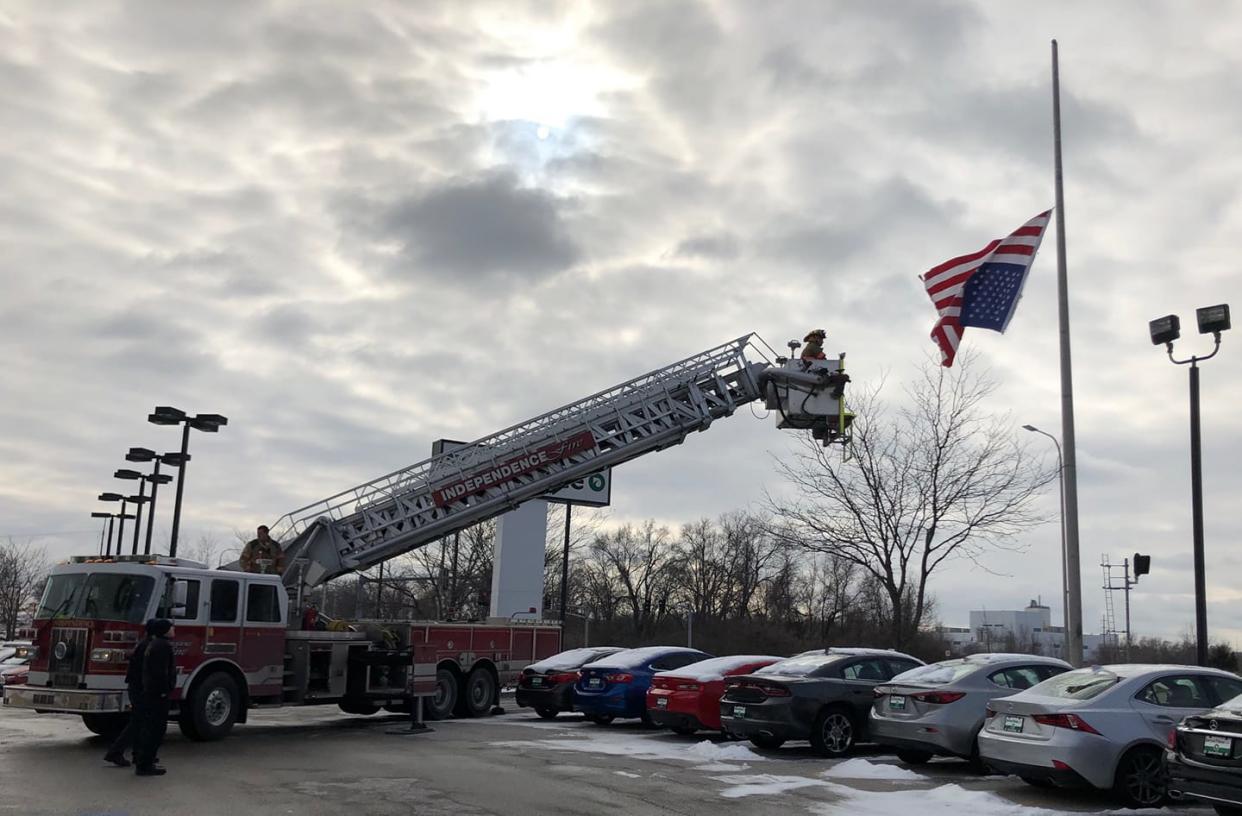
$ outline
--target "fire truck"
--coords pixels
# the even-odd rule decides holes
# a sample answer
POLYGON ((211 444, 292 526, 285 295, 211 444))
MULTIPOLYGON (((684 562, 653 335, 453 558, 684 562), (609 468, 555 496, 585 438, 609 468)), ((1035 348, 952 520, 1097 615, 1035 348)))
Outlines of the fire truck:
POLYGON ((430 718, 487 715, 498 704, 500 685, 513 681, 523 666, 560 651, 560 625, 495 618, 481 624, 368 620, 304 629, 300 612, 311 591, 335 578, 362 571, 511 510, 606 468, 676 445, 744 405, 759 401, 775 414, 777 428, 808 431, 824 445, 847 442, 853 416, 844 406, 844 358, 808 360, 780 356, 753 334, 744 336, 284 515, 271 530, 284 549, 287 565, 282 575, 240 572, 235 564, 220 568, 168 556, 79 556, 53 568, 37 610, 28 684, 9 691, 5 706, 80 716, 87 729, 105 736, 121 730, 130 710, 124 679, 129 656, 150 617, 170 618, 177 676, 171 711, 184 734, 195 740, 220 739, 257 709, 296 705, 333 704, 352 714, 421 709, 430 718))

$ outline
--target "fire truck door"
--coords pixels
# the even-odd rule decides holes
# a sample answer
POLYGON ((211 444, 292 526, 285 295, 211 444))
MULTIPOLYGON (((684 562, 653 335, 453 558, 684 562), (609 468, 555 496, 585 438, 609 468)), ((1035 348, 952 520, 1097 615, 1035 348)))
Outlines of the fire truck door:
POLYGON ((234 578, 213 578, 210 582, 208 621, 203 649, 205 657, 221 656, 238 662, 241 636, 240 621, 241 606, 240 599, 241 582, 234 578))
POLYGON ((282 620, 283 604, 286 596, 282 586, 270 581, 247 581, 240 663, 249 680, 251 694, 256 696, 279 695, 282 689, 284 662, 284 642, 285 626, 282 620))

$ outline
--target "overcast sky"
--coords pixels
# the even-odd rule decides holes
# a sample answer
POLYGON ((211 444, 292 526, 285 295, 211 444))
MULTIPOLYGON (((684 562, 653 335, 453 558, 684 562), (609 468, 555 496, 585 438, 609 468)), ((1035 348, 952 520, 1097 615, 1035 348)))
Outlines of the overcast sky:
MULTIPOLYGON (((192 439, 183 538, 222 537, 425 457, 435 437, 471 439, 753 330, 775 346, 823 325, 830 350, 847 350, 855 379, 909 380, 936 350, 927 336, 936 318, 916 276, 1007 233, 1053 203, 1049 39, 1061 42, 1067 224, 1079 460, 1085 630, 1099 631, 1101 555, 1153 554, 1153 569, 1133 598, 1138 633, 1176 636, 1193 629, 1186 375, 1147 340, 1147 320, 1176 311, 1188 332, 1178 350, 1211 348, 1194 330, 1194 307, 1242 299, 1235 242, 1242 231, 1242 13, 1235 4, 922 2, 391 3, 0 3, 0 535, 33 536, 56 557, 97 547, 96 493, 126 487, 110 477, 130 445, 175 449, 177 432, 145 423, 154 404, 228 415, 227 429, 192 439)), ((616 471, 612 520, 655 518, 671 525, 757 503, 792 440, 746 410, 679 446, 616 471)), ((1209 606, 1212 629, 1242 644, 1242 529, 1235 498, 1242 490, 1242 332, 1202 369, 1209 606)), ((963 346, 979 351, 1003 383, 988 408, 1059 434, 1054 231, 1045 242, 1007 335, 969 329, 963 346)), ((1052 523, 1024 537, 1025 552, 952 565, 933 583, 943 622, 965 626, 970 608, 1016 608, 1041 595, 1060 620, 1058 530, 1052 523)))

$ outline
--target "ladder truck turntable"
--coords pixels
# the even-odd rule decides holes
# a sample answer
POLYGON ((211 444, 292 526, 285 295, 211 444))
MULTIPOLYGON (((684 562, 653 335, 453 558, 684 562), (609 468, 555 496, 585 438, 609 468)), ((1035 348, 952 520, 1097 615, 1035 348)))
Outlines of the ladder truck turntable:
POLYGON ((428 718, 487 715, 498 701, 501 683, 514 681, 523 666, 560 651, 561 625, 493 618, 484 624, 356 620, 336 631, 302 630, 299 613, 306 594, 334 578, 369 568, 512 509, 598 471, 678 444, 744 405, 759 401, 776 414, 777 428, 809 431, 825 445, 847 442, 853 416, 844 405, 844 358, 808 361, 778 356, 755 335, 749 334, 287 514, 272 525, 272 536, 284 546, 287 567, 282 575, 242 573, 235 564, 216 569, 184 559, 156 556, 76 557, 52 569, 36 615, 33 657, 27 686, 9 688, 4 705, 38 712, 77 714, 93 733, 113 734, 125 725, 129 708, 124 679, 128 659, 148 617, 170 617, 177 673, 171 713, 187 736, 198 741, 222 738, 254 708, 335 703, 348 714, 421 709, 428 718))

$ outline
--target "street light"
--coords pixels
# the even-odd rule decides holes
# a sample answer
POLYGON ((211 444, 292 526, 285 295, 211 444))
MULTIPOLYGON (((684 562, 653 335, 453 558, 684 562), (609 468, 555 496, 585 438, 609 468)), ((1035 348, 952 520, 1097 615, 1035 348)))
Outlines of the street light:
MULTIPOLYGON (((105 535, 109 533, 109 529, 111 525, 112 514, 105 512, 92 512, 90 517, 97 518, 108 519, 109 521, 103 523, 101 527, 101 540, 99 548, 99 553, 102 557, 104 553, 104 543, 105 535)), ((108 545, 109 555, 111 546, 111 541, 109 536, 108 545)))
MULTIPOLYGON (((122 494, 111 492, 106 492, 98 495, 98 500, 108 502, 122 502, 122 512, 118 514, 109 514, 112 519, 121 519, 121 531, 123 531, 124 520, 135 516, 125 513, 126 498, 122 494)), ((105 554, 110 556, 112 553, 112 521, 109 521, 108 540, 108 547, 105 554)), ((116 550, 118 555, 120 554, 121 536, 118 531, 116 550)))
MULTIPOLYGON (((1058 475, 1060 506, 1060 518, 1062 574, 1063 621, 1068 635, 1069 622, 1068 617, 1068 590, 1069 586, 1068 575, 1068 562, 1066 548, 1066 537, 1064 507, 1064 471, 1061 444, 1056 437, 1032 425, 1027 424, 1022 426, 1024 430, 1042 435, 1050 439, 1056 447, 1058 462, 1058 475)), ((1077 661, 1082 659, 1080 654, 1075 660, 1069 654, 1070 638, 1064 636, 1063 643, 1066 652, 1065 659, 1077 666, 1077 661)))
MULTIPOLYGON (((167 463, 173 466, 179 466, 182 461, 182 454, 175 452, 158 455, 151 449, 136 447, 132 447, 125 457, 127 461, 138 462, 154 461, 154 467, 152 473, 144 477, 152 486, 149 507, 144 549, 144 554, 149 555, 151 551, 154 515, 158 489, 158 485, 170 483, 173 478, 166 474, 160 474, 161 463, 167 463)), ((187 455, 183 459, 187 461, 191 458, 187 455)))
POLYGON ((177 487, 170 540, 169 555, 175 558, 176 554, 185 475, 185 465, 189 459, 188 450, 190 428, 209 433, 215 433, 229 421, 221 414, 199 414, 193 417, 188 416, 181 410, 168 406, 157 406, 148 418, 149 422, 159 425, 184 425, 178 470, 177 487))
POLYGON ((1207 665, 1208 644, 1206 606, 1205 567, 1203 528, 1199 374, 1198 363, 1212 358, 1218 353, 1221 342, 1221 332, 1231 329, 1229 308, 1226 303, 1196 309, 1196 318, 1200 334, 1213 334, 1214 348, 1210 354, 1179 360, 1173 357, 1173 344, 1180 336, 1180 319, 1175 315, 1169 315, 1149 321, 1149 331, 1153 345, 1165 345, 1170 361, 1178 365, 1189 364, 1192 500, 1193 541, 1196 627, 1196 655, 1199 666, 1207 665))

